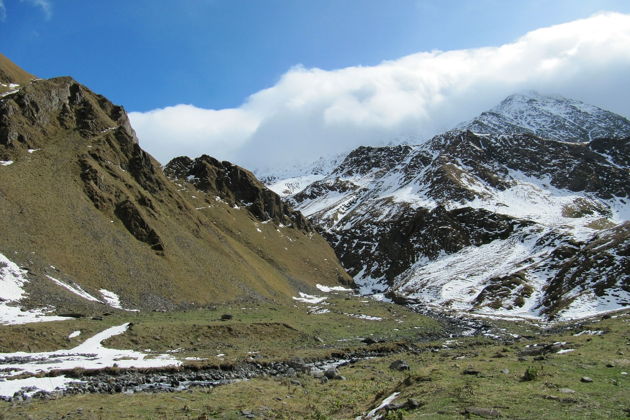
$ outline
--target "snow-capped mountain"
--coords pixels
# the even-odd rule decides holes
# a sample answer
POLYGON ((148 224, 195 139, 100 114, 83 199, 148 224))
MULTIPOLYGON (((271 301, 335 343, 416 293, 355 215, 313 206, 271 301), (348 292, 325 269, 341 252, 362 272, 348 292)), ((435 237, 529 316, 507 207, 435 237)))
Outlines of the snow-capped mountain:
POLYGON ((344 159, 347 153, 342 153, 337 155, 323 156, 312 162, 295 164, 284 168, 271 168, 254 170, 255 175, 259 179, 271 190, 280 196, 285 197, 295 194, 299 192, 312 183, 321 180, 333 171, 344 159))
MULTIPOLYGON (((608 137, 578 142, 573 138, 564 138, 565 125, 556 131, 549 129, 545 138, 529 134, 476 134, 470 131, 452 130, 419 146, 361 147, 350 153, 333 172, 288 199, 324 232, 344 265, 364 293, 385 292, 394 298, 447 308, 507 315, 567 318, 630 305, 630 157, 630 137, 617 138, 624 120, 618 123, 590 121, 586 127, 611 126, 612 130, 598 132, 608 137)), ((520 120, 543 128, 550 114, 532 106, 520 115, 520 120)), ((583 103, 580 109, 590 109, 593 121, 603 115, 583 103)), ((499 106, 508 109, 518 96, 511 96, 499 106)), ((559 98, 549 98, 548 103, 555 103, 559 98)))
POLYGON ((468 122, 460 124, 457 129, 468 130, 481 134, 533 134, 543 138, 562 141, 581 142, 603 137, 621 137, 630 136, 630 121, 619 115, 579 101, 565 98, 557 95, 551 96, 542 95, 534 91, 525 93, 515 94, 508 97, 497 106, 468 122))

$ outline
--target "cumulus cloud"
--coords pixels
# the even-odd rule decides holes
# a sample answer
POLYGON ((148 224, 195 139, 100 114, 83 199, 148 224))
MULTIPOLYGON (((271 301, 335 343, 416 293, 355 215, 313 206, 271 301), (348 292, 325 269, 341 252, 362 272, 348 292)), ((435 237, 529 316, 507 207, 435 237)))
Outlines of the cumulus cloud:
POLYGON ((628 116, 630 108, 626 95, 630 87, 630 15, 603 13, 589 18, 535 30, 511 43, 499 46, 464 50, 422 52, 372 66, 345 68, 331 71, 297 66, 289 70, 274 86, 253 94, 237 109, 207 110, 188 105, 180 105, 129 115, 144 147, 162 162, 181 154, 193 156, 206 153, 253 168, 262 168, 315 159, 322 155, 343 152, 359 145, 375 145, 401 141, 421 142, 495 105, 512 92, 533 89, 546 93, 559 94, 588 102, 628 116))

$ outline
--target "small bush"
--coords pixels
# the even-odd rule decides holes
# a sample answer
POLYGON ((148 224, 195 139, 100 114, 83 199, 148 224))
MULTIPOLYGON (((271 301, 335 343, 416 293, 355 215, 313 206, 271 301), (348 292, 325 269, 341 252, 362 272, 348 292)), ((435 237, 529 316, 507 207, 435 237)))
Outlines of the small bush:
POLYGON ((531 366, 526 369, 522 378, 523 381, 532 381, 537 380, 539 373, 537 368, 535 367, 531 366))

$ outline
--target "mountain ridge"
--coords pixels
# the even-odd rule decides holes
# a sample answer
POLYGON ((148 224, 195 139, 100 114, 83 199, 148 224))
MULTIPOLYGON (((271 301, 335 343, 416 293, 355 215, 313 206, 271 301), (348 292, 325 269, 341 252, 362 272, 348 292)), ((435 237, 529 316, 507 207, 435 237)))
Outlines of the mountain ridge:
MULTIPOLYGON (((620 138, 613 123, 609 137, 577 142, 539 137, 529 132, 484 134, 454 129, 417 146, 360 147, 351 152, 328 176, 286 198, 318 226, 364 293, 386 293, 394 299, 459 310, 518 316, 552 318, 575 317, 580 299, 592 306, 609 298, 611 308, 630 305, 630 263, 624 253, 624 240, 609 241, 601 250, 595 246, 598 232, 610 232, 611 237, 625 237, 630 216, 630 181, 627 157, 630 153, 630 137, 620 138), (592 249, 599 249, 596 259, 609 261, 608 268, 616 272, 620 280, 605 282, 607 289, 594 279, 605 266, 567 281, 566 272, 578 270, 578 255, 594 255, 592 249), (503 299, 487 299, 496 290, 502 290, 503 299), (467 263, 466 259, 478 262, 483 269, 467 263), (457 278, 466 287, 453 288, 457 278), (502 259, 487 258, 483 255, 502 255, 502 259), (440 271, 449 273, 450 279, 439 275, 440 271), (571 288, 557 286, 568 282, 571 288), (620 260, 613 258, 618 251, 620 260)), ((561 126, 554 137, 560 137, 567 133, 561 126)))
MULTIPOLYGON (((26 296, 20 301, 3 301, 2 305, 21 305, 24 309, 54 307, 59 312, 93 313, 112 309, 107 299, 117 295, 122 307, 146 310, 191 307, 219 302, 260 300, 288 301, 300 291, 316 290, 315 284, 351 283, 328 244, 304 222, 302 227, 283 225, 219 199, 215 191, 203 192, 186 180, 172 181, 165 176, 158 162, 141 148, 124 110, 68 77, 45 80, 32 80, 0 98, 0 231, 0 253, 20 270, 3 271, 2 281, 22 281, 26 296)), ((249 187, 271 200, 272 195, 252 177, 240 177, 241 188, 249 187)), ((222 193, 231 192, 226 185, 222 193)))
POLYGON ((602 137, 623 137, 630 136, 630 120, 606 110, 580 101, 565 98, 559 95, 542 95, 534 91, 523 93, 512 94, 495 107, 482 113, 477 117, 470 121, 457 125, 455 129, 472 131, 478 134, 531 134, 553 140, 572 142, 583 142, 602 137))

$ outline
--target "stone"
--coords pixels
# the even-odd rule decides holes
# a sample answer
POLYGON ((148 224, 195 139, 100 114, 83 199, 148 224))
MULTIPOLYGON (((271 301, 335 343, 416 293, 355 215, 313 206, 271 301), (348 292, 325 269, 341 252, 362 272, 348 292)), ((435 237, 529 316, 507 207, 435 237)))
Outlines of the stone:
POLYGON ((406 361, 402 360, 396 360, 389 365, 389 369, 400 371, 410 370, 410 367, 406 361))
POLYGON ((501 374, 502 373, 506 375, 510 373, 510 370, 506 368, 505 368, 501 370, 501 374))
POLYGON ((308 371, 308 368, 305 361, 300 357, 293 357, 288 363, 289 366, 293 368, 297 371, 300 372, 304 372, 308 371))
POLYGON ((462 373, 462 374, 467 375, 473 375, 478 376, 481 372, 478 370, 470 366, 469 365, 462 373))
POLYGON ((463 415, 468 415, 472 414, 484 418, 496 418, 501 417, 501 413, 495 409, 476 407, 469 407, 464 410, 463 415))
POLYGON ((339 380, 343 378, 339 373, 336 368, 332 367, 330 368, 324 372, 324 377, 327 379, 335 380, 339 380))
POLYGON ((558 391, 561 393, 567 394, 571 394, 575 393, 575 391, 569 388, 560 388, 558 391))
POLYGON ((586 383, 592 383, 593 381, 593 379, 589 377, 585 376, 581 378, 581 382, 586 383))
POLYGON ((405 408, 410 409, 416 409, 422 406, 424 404, 419 401, 413 398, 409 398, 406 402, 405 404, 405 408))

